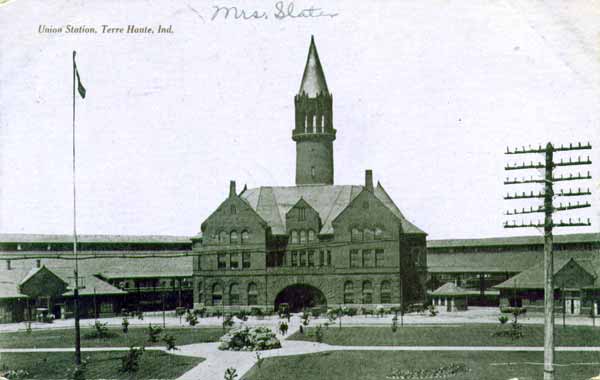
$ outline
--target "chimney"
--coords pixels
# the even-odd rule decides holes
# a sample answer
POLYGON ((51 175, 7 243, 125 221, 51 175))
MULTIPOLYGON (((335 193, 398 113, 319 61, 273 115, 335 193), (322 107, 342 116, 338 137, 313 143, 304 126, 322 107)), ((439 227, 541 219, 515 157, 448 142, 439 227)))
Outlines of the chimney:
POLYGON ((41 259, 36 259, 36 268, 40 268, 41 266, 41 259))
POLYGON ((230 183, 229 197, 233 197, 236 196, 236 182, 233 180, 231 180, 230 183))
POLYGON ((370 192, 373 192, 373 177, 372 170, 369 169, 365 171, 365 189, 370 192))
POLYGON ((11 270, 12 269, 11 264, 11 260, 6 260, 6 268, 7 270, 11 270))

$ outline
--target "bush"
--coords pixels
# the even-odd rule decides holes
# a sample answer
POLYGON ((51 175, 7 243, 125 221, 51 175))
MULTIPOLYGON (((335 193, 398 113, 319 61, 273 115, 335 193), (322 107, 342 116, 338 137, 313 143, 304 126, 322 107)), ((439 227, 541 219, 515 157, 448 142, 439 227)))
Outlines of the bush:
POLYGON ((343 308, 343 314, 349 316, 353 316, 357 315, 358 310, 355 308, 343 308))
POLYGON ((392 327, 392 332, 396 333, 395 332, 397 331, 398 319, 397 315, 393 315, 395 316, 392 319, 392 324, 391 329, 392 327))
POLYGON ((436 316, 438 313, 438 312, 433 304, 428 307, 429 315, 432 317, 436 316))
POLYGON ((227 368, 224 375, 224 380, 234 380, 238 377, 236 368, 231 367, 229 368, 227 368))
POLYGON ((223 320, 222 325, 223 329, 231 328, 234 324, 234 323, 233 319, 231 315, 226 315, 223 320))
POLYGON ((212 316, 219 318, 223 316, 223 313, 221 309, 217 309, 213 311, 212 316))
POLYGON ((235 316, 237 318, 242 321, 247 321, 249 313, 248 312, 244 310, 240 310, 235 316))
POLYGON ((246 326, 232 329, 220 339, 220 344, 218 348, 221 350, 246 351, 266 350, 280 348, 281 344, 274 333, 268 328, 264 327, 256 327, 250 328, 246 326))
POLYGON ((305 312, 304 311, 301 317, 302 321, 302 325, 304 326, 308 326, 309 324, 310 317, 309 313, 305 312))
POLYGON ((188 324, 193 327, 194 326, 198 323, 198 318, 196 313, 195 312, 191 312, 188 310, 186 314, 185 319, 188 324))
POLYGON ((207 311, 206 307, 200 307, 200 308, 192 310, 193 315, 197 317, 198 318, 205 317, 207 313, 207 311))
POLYGON ((159 326, 152 326, 152 324, 149 324, 148 331, 148 341, 152 343, 155 343, 159 341, 159 337, 163 329, 159 326))
POLYGON ((122 357, 121 361, 121 365, 120 372, 133 373, 137 372, 139 368, 139 362, 141 358, 145 351, 144 347, 137 348, 131 345, 129 351, 127 351, 126 355, 122 357))
POLYGON ((499 322, 503 325, 507 323, 509 319, 507 316, 503 315, 502 315, 498 318, 499 320, 499 322))
POLYGON ((94 330, 84 335, 84 339, 105 339, 112 338, 116 336, 116 334, 112 332, 110 332, 107 326, 107 323, 102 323, 98 321, 96 321, 94 325, 94 330))
POLYGON ((129 322, 127 318, 123 318, 121 325, 122 325, 122 330, 124 334, 127 334, 128 332, 128 327, 130 323, 129 322))
POLYGON ((177 350, 176 343, 175 345, 175 340, 176 340, 174 336, 169 334, 165 334, 162 339, 165 344, 166 348, 167 351, 176 350, 177 350))
POLYGON ((261 308, 256 307, 252 307, 250 311, 250 314, 251 316, 260 317, 264 316, 264 314, 261 308))
POLYGON ((21 369, 17 370, 10 370, 4 373, 3 375, 6 379, 13 380, 17 380, 28 379, 30 375, 28 371, 21 369))
POLYGON ((322 343, 323 339, 323 333, 321 325, 318 325, 315 330, 315 337, 317 342, 322 343))

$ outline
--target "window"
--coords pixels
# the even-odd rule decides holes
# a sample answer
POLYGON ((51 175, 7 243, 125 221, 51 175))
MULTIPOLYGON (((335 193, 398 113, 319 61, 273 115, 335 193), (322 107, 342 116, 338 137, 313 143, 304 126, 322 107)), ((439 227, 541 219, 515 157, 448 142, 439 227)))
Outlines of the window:
POLYGON ((242 267, 245 269, 247 269, 251 267, 251 259, 250 252, 243 252, 242 255, 242 267))
POLYGON ((383 230, 381 228, 377 227, 375 230, 374 237, 376 240, 380 240, 383 239, 383 230))
POLYGON ((313 267, 315 263, 314 262, 314 250, 309 250, 308 253, 308 265, 309 267, 313 267))
POLYGON ((369 281, 364 281, 363 284, 362 304, 371 304, 373 303, 372 290, 372 283, 369 281))
POLYGON ((100 313, 112 313, 113 311, 113 305, 112 303, 102 302, 100 305, 100 313))
POLYGON ((230 268, 233 269, 239 269, 239 253, 231 253, 230 256, 230 268))
POLYGON ((321 266, 321 267, 325 265, 325 252, 322 250, 320 250, 319 255, 319 266, 321 266))
POLYGON ((255 283, 251 282, 248 286, 248 305, 256 305, 258 302, 257 297, 258 299, 258 295, 257 286, 255 283))
POLYGON ((293 266, 297 266, 298 264, 298 253, 296 251, 292 251, 292 256, 291 265, 293 266))
POLYGON ((224 244, 226 244, 228 241, 228 236, 226 231, 221 231, 219 234, 219 243, 224 244))
POLYGON ((308 230, 308 242, 314 242, 315 240, 315 231, 313 230, 308 230))
POLYGON ((237 210, 236 211, 236 207, 235 205, 231 205, 230 208, 230 213, 232 214, 236 214, 237 210))
POLYGON ((362 263, 363 267, 373 267, 374 262, 373 261, 373 251, 371 250, 363 250, 362 253, 362 263))
POLYGON ((299 243, 298 236, 298 232, 294 230, 294 231, 291 232, 291 243, 293 244, 297 244, 299 243))
POLYGON ((375 252, 375 266, 378 267, 383 267, 384 265, 384 250, 382 249, 376 249, 375 252))
POLYGON ((365 229, 364 232, 364 239, 365 241, 369 241, 374 240, 374 231, 370 229, 365 229))
POLYGON ((229 294, 230 305, 238 305, 240 304, 239 291, 239 285, 235 283, 234 283, 230 285, 230 289, 229 294))
POLYGON ((367 201, 363 201, 362 206, 364 209, 368 209, 369 207, 369 202, 367 201))
POLYGON ((241 244, 247 244, 249 240, 249 232, 247 230, 243 230, 241 234, 241 244))
POLYGON ((359 267, 359 262, 358 255, 359 251, 355 249, 351 250, 350 251, 350 267, 353 268, 359 267))
POLYGON ((226 269, 227 267, 227 258, 225 253, 219 253, 218 256, 218 269, 226 269))
POLYGON ((354 241, 361 241, 362 239, 362 233, 359 229, 355 228, 354 227, 351 231, 351 240, 354 241))
POLYGON ((306 266, 306 251, 300 251, 299 254, 299 265, 303 267, 306 266))
POLYGON ((212 303, 214 306, 219 305, 222 303, 223 293, 223 289, 221 285, 217 283, 215 283, 212 288, 212 303))
POLYGON ((197 284, 197 299, 199 303, 203 303, 203 284, 200 280, 197 284))
POLYGON ((386 280, 381 283, 381 291, 380 295, 381 299, 381 303, 386 304, 392 303, 391 302, 391 289, 390 282, 386 280))
POLYGON ((327 252, 327 266, 331 266, 332 263, 331 252, 330 250, 325 251, 327 252))
POLYGON ((305 230, 301 230, 300 233, 300 242, 301 244, 305 244, 306 242, 306 232, 305 230))
POLYGON ((305 208, 298 208, 298 220, 300 221, 304 221, 306 218, 305 208))
POLYGON ((238 242, 238 235, 236 231, 231 231, 230 236, 230 243, 233 244, 237 244, 238 242))
POLYGON ((315 175, 315 167, 313 167, 315 166, 311 167, 311 175, 314 179, 315 175))
POLYGON ((344 285, 344 303, 347 304, 352 304, 354 303, 354 299, 353 284, 351 281, 346 281, 344 285))

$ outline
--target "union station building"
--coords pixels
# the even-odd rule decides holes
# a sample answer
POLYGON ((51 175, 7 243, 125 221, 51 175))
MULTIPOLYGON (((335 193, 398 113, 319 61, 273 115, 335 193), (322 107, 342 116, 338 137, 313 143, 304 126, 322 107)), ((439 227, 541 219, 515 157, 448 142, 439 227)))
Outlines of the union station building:
POLYGON ((258 307, 269 310, 277 309, 279 304, 287 303, 292 311, 318 306, 334 307, 340 305, 368 308, 426 302, 426 233, 407 220, 379 182, 375 186, 371 170, 365 170, 365 182, 360 185, 334 185, 333 143, 336 137, 332 112, 332 97, 328 89, 315 44, 312 38, 299 91, 295 98, 295 127, 292 132, 292 139, 296 144, 296 186, 279 187, 267 186, 237 191, 235 181, 231 182, 228 196, 201 225, 202 237, 193 238, 194 262, 194 305, 212 308, 234 309, 258 307))

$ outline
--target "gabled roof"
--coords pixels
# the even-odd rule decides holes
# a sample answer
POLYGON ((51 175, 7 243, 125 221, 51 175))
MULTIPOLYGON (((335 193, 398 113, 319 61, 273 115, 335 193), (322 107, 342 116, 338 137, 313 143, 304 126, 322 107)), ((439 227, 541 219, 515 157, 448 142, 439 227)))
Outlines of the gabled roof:
MULTIPOLYGON (((333 234, 332 222, 356 197, 363 190, 363 186, 349 185, 303 185, 301 186, 279 187, 262 187, 245 190, 240 196, 270 225, 272 233, 276 235, 285 235, 287 231, 285 223, 287 213, 302 197, 319 215, 322 222, 322 228, 319 234, 333 234)), ((405 233, 425 233, 405 218, 379 183, 373 194, 400 220, 405 233)))
POLYGON ((452 282, 447 282, 431 293, 431 295, 440 296, 448 296, 469 295, 474 293, 465 289, 459 286, 452 282))
MULTIPOLYGON (((544 289, 544 266, 542 262, 522 272, 495 286, 493 288, 502 289, 511 289, 516 287, 522 289, 544 289)), ((555 275, 572 262, 576 264, 592 276, 596 278, 596 274, 592 268, 592 260, 575 259, 571 257, 567 258, 554 259, 553 274, 555 275)), ((560 284, 555 283, 555 287, 559 288, 560 284)))
POLYGON ((311 36, 311 40, 306 64, 300 87, 299 92, 300 95, 305 94, 310 97, 316 97, 319 93, 328 94, 328 90, 323 69, 320 62, 313 36, 311 36))

